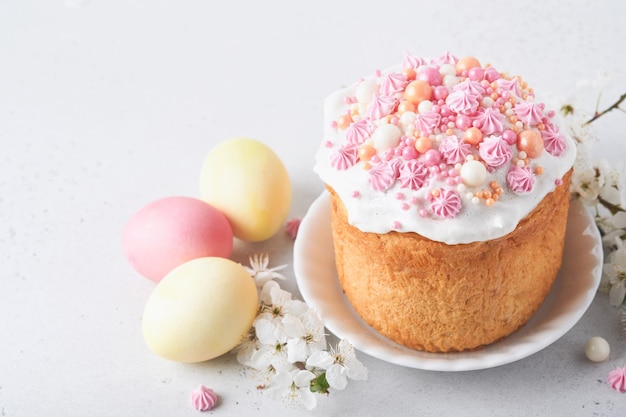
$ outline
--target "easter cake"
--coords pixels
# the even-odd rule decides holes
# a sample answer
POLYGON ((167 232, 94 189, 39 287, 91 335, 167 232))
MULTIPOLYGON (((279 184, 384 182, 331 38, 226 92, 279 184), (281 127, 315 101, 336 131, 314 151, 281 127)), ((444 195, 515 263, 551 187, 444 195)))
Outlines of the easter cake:
POLYGON ((561 264, 569 202, 569 177, 575 157, 575 143, 558 128, 557 115, 535 97, 535 93, 521 77, 502 72, 471 57, 458 58, 448 53, 432 60, 407 55, 398 67, 376 72, 330 95, 324 103, 325 128, 323 141, 317 152, 315 169, 330 193, 332 226, 337 273, 344 292, 358 314, 379 333, 404 346, 430 352, 449 352, 475 349, 494 342, 516 331, 537 311, 550 290, 561 264))

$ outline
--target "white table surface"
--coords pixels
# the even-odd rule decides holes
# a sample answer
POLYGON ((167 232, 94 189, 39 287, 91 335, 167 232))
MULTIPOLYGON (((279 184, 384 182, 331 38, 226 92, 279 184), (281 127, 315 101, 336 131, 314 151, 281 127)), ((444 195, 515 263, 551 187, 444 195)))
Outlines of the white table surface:
MULTIPOLYGON (((322 132, 321 102, 328 93, 377 69, 397 64, 405 50, 420 56, 437 56, 447 50, 459 56, 471 54, 523 76, 535 89, 567 97, 581 78, 593 78, 598 71, 626 68, 626 6, 620 1, 521 2, 377 1, 230 1, 17 0, 0 2, 0 416, 198 416, 189 403, 190 392, 201 383, 217 391, 221 403, 208 415, 416 416, 626 416, 626 396, 610 389, 605 380, 610 370, 626 364, 626 340, 621 337, 615 311, 601 293, 577 325, 553 345, 521 361, 487 370, 450 373, 403 368, 360 354, 369 371, 368 382, 351 382, 345 391, 321 398, 315 411, 294 410, 263 396, 250 374, 229 355, 202 364, 184 365, 162 359, 149 352, 141 335, 141 313, 154 284, 132 270, 121 253, 120 238, 123 225, 136 210, 157 198, 174 195, 197 196, 199 170, 204 157, 216 143, 237 136, 250 136, 268 143, 285 163, 293 182, 294 196, 290 217, 302 217, 323 186, 311 169, 322 132), (613 350, 607 362, 593 363, 584 358, 584 342, 596 334, 607 339, 613 350)), ((289 263, 287 288, 297 293, 292 268, 292 240, 282 232, 267 242, 237 246, 232 258, 244 262, 249 254, 267 251, 273 264, 289 263)), ((597 126, 602 138, 594 150, 616 164, 626 152, 626 114, 610 114, 597 126)), ((626 90, 624 83, 611 92, 616 95, 626 90)))

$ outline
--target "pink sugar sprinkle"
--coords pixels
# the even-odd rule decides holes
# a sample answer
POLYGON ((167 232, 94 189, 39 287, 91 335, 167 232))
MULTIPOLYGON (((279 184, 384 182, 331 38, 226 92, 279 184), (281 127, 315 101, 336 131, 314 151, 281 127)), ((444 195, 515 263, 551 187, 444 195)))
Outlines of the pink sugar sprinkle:
POLYGON ((395 198, 399 200, 403 200, 405 199, 405 195, 403 193, 399 192, 397 194, 396 192, 395 198))
POLYGON ((610 372, 608 376, 607 381, 611 387, 613 389, 621 393, 626 393, 626 365, 622 368, 617 368, 610 372))
POLYGON ((556 179, 555 181, 555 185, 557 186, 561 186, 563 183, 562 179, 558 178, 560 179, 556 179))
POLYGON ((297 237, 298 231, 301 223, 301 219, 299 218, 295 218, 288 221, 286 227, 286 231, 290 236, 293 240, 297 237))
POLYGON ((405 211, 409 209, 410 207, 411 206, 407 203, 402 203, 400 207, 401 207, 401 209, 405 211))
POLYGON ((418 212, 420 216, 425 218, 426 217, 428 216, 428 213, 426 209, 420 209, 418 212))
POLYGON ((330 141, 326 141, 324 144, 325 147, 327 148, 331 148, 333 147, 333 143, 330 141))
POLYGON ((330 127, 334 129, 338 128, 337 127, 337 122, 335 121, 331 121, 330 123, 330 127))
POLYGON ((359 198, 361 194, 360 193, 360 192, 356 190, 352 192, 351 196, 354 198, 359 198))
POLYGON ((194 408, 199 411, 208 411, 212 409, 216 406, 218 400, 216 395, 212 389, 207 387, 201 384, 198 388, 191 393, 191 402, 194 408))
POLYGON ((400 229, 402 226, 400 222, 398 221, 394 221, 392 225, 392 228, 395 229, 400 229))

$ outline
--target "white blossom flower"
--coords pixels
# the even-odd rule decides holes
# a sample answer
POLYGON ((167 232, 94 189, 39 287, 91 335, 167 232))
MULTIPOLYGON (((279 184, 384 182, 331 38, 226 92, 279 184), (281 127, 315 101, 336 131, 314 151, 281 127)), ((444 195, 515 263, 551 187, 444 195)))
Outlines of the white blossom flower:
POLYGON ((598 171, 593 167, 589 167, 585 169, 575 169, 571 179, 571 185, 572 191, 582 198, 583 202, 592 206, 596 205, 601 187, 603 186, 603 179, 598 171))
POLYGON ((600 160, 600 169, 604 174, 604 183, 601 188, 599 194, 603 201, 616 206, 622 206, 623 196, 621 190, 623 190, 623 179, 621 175, 621 171, 610 167, 608 161, 604 160, 600 160))
POLYGON ((260 309, 262 317, 281 318, 289 314, 298 316, 304 313, 309 307, 303 302, 299 300, 293 300, 291 293, 280 288, 280 286, 274 281, 269 281, 264 284, 260 293, 261 306, 260 309))
POLYGON ((256 350, 261 346, 256 336, 254 329, 251 329, 248 333, 245 338, 234 350, 237 356, 237 361, 243 365, 250 366, 252 356, 256 350))
POLYGON ((251 354, 247 365, 259 370, 263 370, 270 369, 279 372, 292 369, 293 365, 287 360, 287 353, 286 349, 287 341, 287 337, 284 331, 272 321, 262 317, 257 317, 253 325, 259 344, 255 351, 251 354))
POLYGON ((324 331, 324 326, 318 314, 313 309, 309 309, 299 317, 288 315, 283 320, 283 324, 288 337, 287 346, 287 355, 288 361, 292 363, 301 362, 305 362, 309 356, 318 351, 326 350, 326 337, 324 331))
POLYGON ((306 409, 311 410, 317 405, 317 400, 314 393, 310 389, 310 383, 317 376, 309 370, 295 369, 287 372, 280 372, 276 374, 272 385, 267 391, 270 398, 281 400, 292 406, 296 406, 302 404, 306 409))
POLYGON ((260 255, 256 254, 249 257, 250 267, 243 266, 246 271, 250 274, 258 287, 262 287, 267 282, 273 279, 286 279, 286 277, 277 271, 285 269, 288 265, 282 265, 268 269, 269 261, 269 256, 265 254, 260 255))
POLYGON ((624 110, 624 95, 615 96, 608 88, 609 83, 615 81, 615 74, 605 72, 598 72, 594 80, 580 80, 573 96, 562 102, 563 118, 567 132, 576 140, 577 154, 573 169, 571 187, 572 195, 581 199, 583 203, 593 208, 595 223, 603 235, 602 240, 605 246, 605 260, 600 290, 609 293, 610 303, 615 306, 624 304, 626 297, 626 250, 624 240, 626 233, 626 213, 622 169, 612 169, 606 159, 596 160, 592 157, 592 146, 598 140, 591 126, 603 115, 614 110, 624 110))
POLYGON ((331 388, 342 390, 347 386, 347 378, 355 380, 366 380, 369 372, 355 356, 354 347, 347 340, 343 339, 338 343, 337 347, 329 351, 319 351, 310 356, 306 363, 307 369, 316 368, 320 368, 326 370, 326 379, 331 388))
POLYGON ((267 393, 273 398, 281 398, 293 405, 302 405, 309 410, 317 405, 316 393, 328 393, 329 386, 338 389, 346 388, 347 378, 356 379, 367 379, 367 369, 356 359, 353 347, 346 341, 341 341, 337 348, 330 352, 326 351, 326 337, 323 324, 317 313, 300 300, 294 300, 291 293, 282 289, 273 279, 284 279, 285 277, 275 271, 285 268, 282 266, 268 269, 269 261, 267 255, 250 257, 251 268, 245 267, 260 288, 259 297, 259 311, 245 340, 236 349, 238 362, 256 370, 263 381, 261 385, 267 389, 267 393))
POLYGON ((615 240, 617 247, 608 257, 608 262, 604 264, 603 271, 603 287, 608 291, 611 305, 619 306, 623 303, 626 296, 626 247, 621 239, 617 238, 615 240))

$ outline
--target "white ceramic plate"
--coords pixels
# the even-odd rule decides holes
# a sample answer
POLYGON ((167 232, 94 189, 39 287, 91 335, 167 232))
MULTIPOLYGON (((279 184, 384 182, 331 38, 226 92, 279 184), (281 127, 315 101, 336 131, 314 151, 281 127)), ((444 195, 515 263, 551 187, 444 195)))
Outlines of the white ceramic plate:
POLYGON ((579 201, 572 201, 569 213, 563 264, 550 293, 537 313, 520 330, 500 341, 476 351, 456 353, 427 353, 406 348, 382 336, 364 322, 356 313, 342 291, 336 273, 330 221, 330 206, 328 192, 323 192, 311 205, 300 226, 294 249, 294 269, 299 288, 304 299, 309 305, 317 309, 327 329, 338 337, 347 339, 359 350, 374 357, 399 365, 427 370, 446 371, 463 371, 489 368, 520 360, 552 344, 575 325, 587 309, 595 296, 600 281, 602 265, 602 249, 600 237, 592 217, 579 201))

